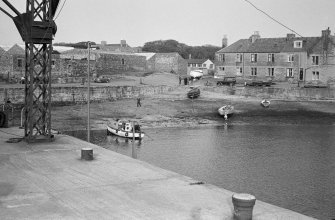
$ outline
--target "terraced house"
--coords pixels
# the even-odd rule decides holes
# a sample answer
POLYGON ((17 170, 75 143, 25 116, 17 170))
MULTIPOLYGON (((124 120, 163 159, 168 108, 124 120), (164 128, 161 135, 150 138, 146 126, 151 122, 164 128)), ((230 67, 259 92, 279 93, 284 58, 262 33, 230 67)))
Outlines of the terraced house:
POLYGON ((261 38, 257 31, 249 39, 241 39, 227 47, 216 52, 216 74, 224 76, 234 76, 246 79, 266 80, 269 79, 279 82, 287 81, 292 83, 314 81, 320 81, 326 83, 335 83, 335 36, 331 35, 329 28, 321 32, 321 36, 315 37, 297 37, 293 34, 289 34, 285 37, 279 38, 261 38))

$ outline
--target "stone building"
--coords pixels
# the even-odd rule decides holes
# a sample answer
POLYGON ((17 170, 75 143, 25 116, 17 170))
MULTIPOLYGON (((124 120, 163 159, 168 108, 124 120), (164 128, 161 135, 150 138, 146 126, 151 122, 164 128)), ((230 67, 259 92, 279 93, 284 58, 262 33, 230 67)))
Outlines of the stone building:
POLYGON ((147 67, 148 71, 160 72, 164 72, 175 73, 179 75, 186 75, 187 73, 187 61, 181 57, 178 53, 156 53, 150 57, 147 61, 147 67))
POLYGON ((113 52, 122 53, 136 53, 141 52, 141 48, 139 47, 132 47, 127 44, 126 40, 122 40, 121 39, 120 44, 107 44, 107 42, 106 41, 102 41, 101 44, 98 44, 99 49, 103 51, 113 52))
MULTIPOLYGON (((140 53, 118 52, 99 49, 92 49, 90 52, 90 72, 94 78, 102 75, 106 76, 131 72, 172 72, 178 74, 187 74, 187 62, 177 53, 140 53)), ((60 48, 59 53, 55 45, 52 55, 51 68, 51 77, 53 82, 68 82, 74 83, 82 82, 82 79, 87 76, 88 58, 88 49, 76 49, 72 48, 68 49, 60 48)), ((0 79, 8 80, 8 77, 15 77, 18 81, 25 73, 25 51, 23 47, 15 45, 7 51, 0 49, 0 79)))
POLYGON ((208 75, 210 72, 212 75, 215 68, 214 62, 209 59, 187 59, 188 66, 187 70, 188 74, 193 70, 197 70, 198 69, 202 70, 204 75, 208 75))
POLYGON ((11 80, 18 81, 25 73, 25 50, 20 46, 16 44, 6 51, 4 49, 0 49, 0 79, 8 81, 11 80))
MULTIPOLYGON (((99 50, 92 50, 90 53, 90 65, 92 73, 98 75, 111 75, 119 73, 128 72, 135 72, 146 71, 146 57, 142 56, 132 53, 121 53, 111 52, 99 50)), ((64 75, 69 76, 85 76, 87 73, 87 65, 88 51, 85 49, 74 49, 72 50, 66 51, 60 54, 60 70, 64 75)))
POLYGON ((261 38, 257 31, 248 39, 242 39, 216 52, 216 74, 223 76, 234 76, 246 79, 271 79, 275 81, 304 82, 312 80, 319 80, 325 82, 329 82, 334 81, 335 69, 335 57, 334 55, 335 37, 330 34, 330 29, 322 31, 321 36, 315 37, 297 37, 293 34, 289 34, 285 37, 277 38, 261 38))

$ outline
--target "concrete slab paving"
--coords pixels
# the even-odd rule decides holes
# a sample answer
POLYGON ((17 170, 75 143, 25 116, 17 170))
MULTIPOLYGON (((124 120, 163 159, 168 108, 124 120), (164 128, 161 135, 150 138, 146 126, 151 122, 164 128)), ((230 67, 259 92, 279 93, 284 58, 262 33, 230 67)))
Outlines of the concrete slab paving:
MULTIPOLYGON (((145 162, 131 158, 66 135, 55 135, 54 142, 34 143, 29 144, 23 141, 16 143, 6 143, 11 138, 21 137, 23 133, 22 129, 14 128, 0 128, 0 219, 233 219, 232 192, 209 184, 192 184, 198 182, 191 178, 153 166, 145 162), (81 160, 81 150, 85 147, 92 147, 94 154, 94 160, 90 161, 81 160)), ((253 220, 286 219, 314 219, 295 212, 268 204, 257 200, 253 212, 253 220)))

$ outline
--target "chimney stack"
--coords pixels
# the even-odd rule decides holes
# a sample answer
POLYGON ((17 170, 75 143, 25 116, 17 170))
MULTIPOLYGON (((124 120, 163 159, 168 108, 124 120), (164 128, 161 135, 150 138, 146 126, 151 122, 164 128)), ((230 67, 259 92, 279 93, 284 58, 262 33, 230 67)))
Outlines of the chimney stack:
POLYGON ((289 40, 295 38, 295 34, 291 33, 288 33, 287 36, 287 40, 289 40))
POLYGON ((127 46, 126 40, 121 40, 121 47, 126 47, 126 44, 127 46))
POLYGON ((260 39, 260 36, 259 31, 255 31, 254 34, 248 39, 252 42, 250 43, 254 43, 257 39, 260 39))
POLYGON ((222 48, 224 48, 228 46, 228 42, 227 35, 224 35, 222 41, 222 48))

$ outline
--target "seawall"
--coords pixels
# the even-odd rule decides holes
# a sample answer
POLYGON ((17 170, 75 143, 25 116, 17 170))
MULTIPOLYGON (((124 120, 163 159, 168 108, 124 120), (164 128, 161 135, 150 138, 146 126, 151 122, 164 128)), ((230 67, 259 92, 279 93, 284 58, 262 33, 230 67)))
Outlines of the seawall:
MULTIPOLYGON (((93 85, 90 89, 90 100, 94 101, 113 100, 125 98, 129 98, 154 95, 155 94, 162 94, 173 90, 175 87, 165 86, 101 86, 93 87, 93 85)), ((83 86, 52 86, 52 102, 87 102, 87 87, 83 86)), ((15 88, 0 88, 0 100, 5 100, 3 99, 8 98, 14 103, 24 103, 24 87, 17 87, 15 88)))
MULTIPOLYGON (((286 88, 266 87, 235 87, 224 86, 220 87, 206 87, 200 88, 206 91, 214 92, 229 95, 233 95, 243 97, 252 97, 272 99, 277 99, 297 101, 302 100, 335 100, 335 88, 312 88, 290 87, 286 88)), ((144 85, 142 86, 92 86, 90 90, 90 99, 93 101, 113 100, 126 98, 143 97, 158 94, 162 94, 173 91, 176 87, 163 85, 159 86, 148 86, 144 85)), ((64 85, 62 86, 52 86, 52 98, 53 102, 87 102, 87 86, 74 86, 64 85)), ((0 100, 3 100, 8 97, 13 103, 24 103, 24 86, 20 87, 4 88, 0 88, 0 100)))

